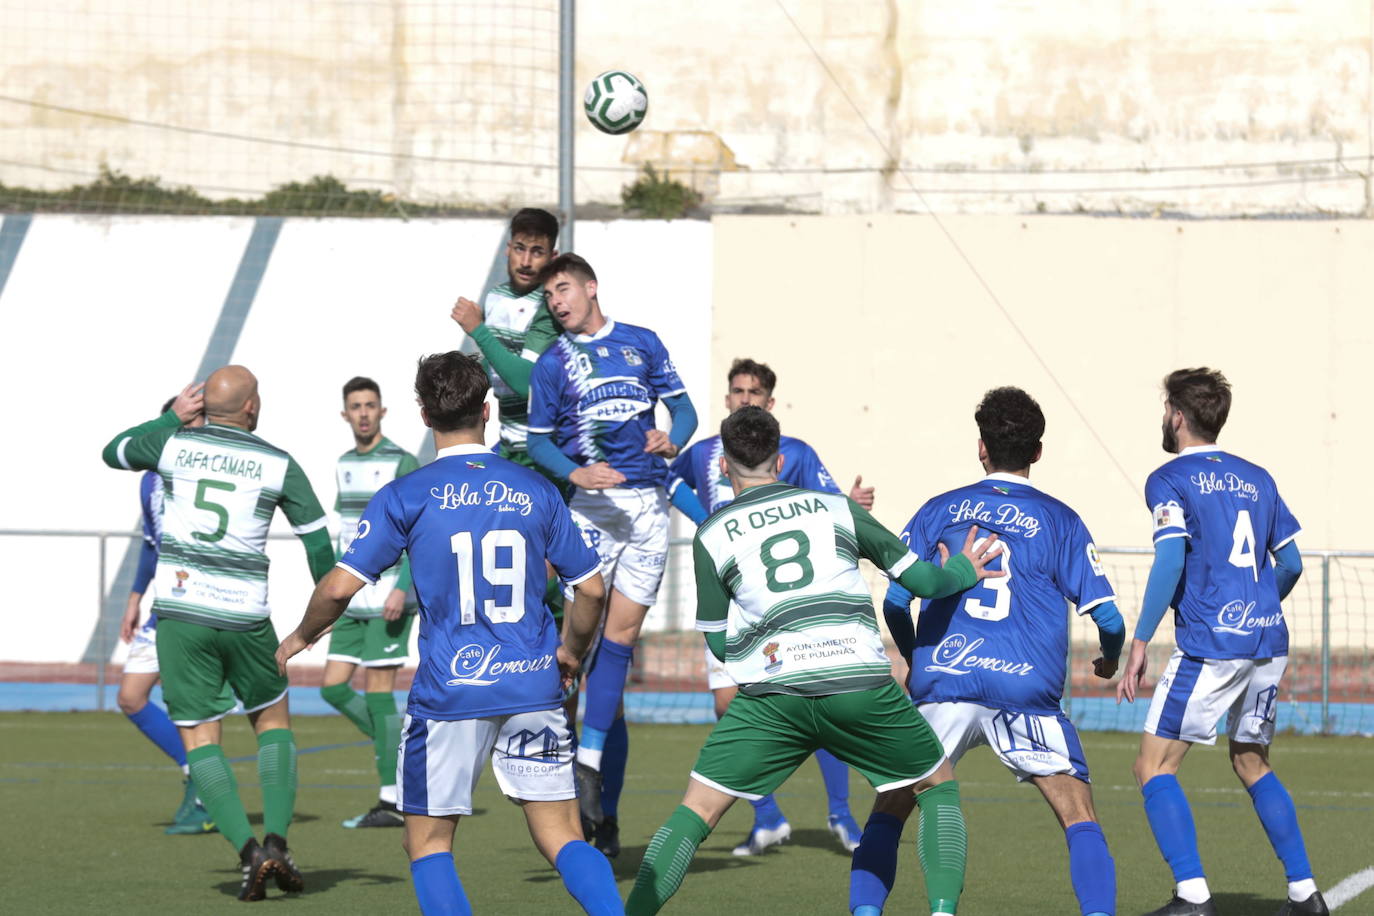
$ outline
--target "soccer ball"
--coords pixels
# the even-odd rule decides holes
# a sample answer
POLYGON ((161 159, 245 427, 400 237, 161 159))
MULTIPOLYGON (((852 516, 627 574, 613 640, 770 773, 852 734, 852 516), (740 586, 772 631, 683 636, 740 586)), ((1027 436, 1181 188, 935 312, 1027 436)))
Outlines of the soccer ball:
POLYGON ((584 109, 589 120, 597 129, 605 133, 616 135, 629 132, 641 124, 647 112, 647 94, 642 83, 634 76, 624 71, 612 70, 598 75, 588 86, 584 95, 584 109))

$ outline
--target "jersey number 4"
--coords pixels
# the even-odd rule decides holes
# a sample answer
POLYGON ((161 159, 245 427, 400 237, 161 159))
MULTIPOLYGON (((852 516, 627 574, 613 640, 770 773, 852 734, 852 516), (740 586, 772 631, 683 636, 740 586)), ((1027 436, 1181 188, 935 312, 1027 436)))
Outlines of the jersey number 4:
POLYGON ((1258 564, 1256 558, 1256 540, 1249 510, 1238 510, 1233 533, 1233 545, 1228 560, 1234 566, 1251 571, 1255 581, 1258 582, 1258 564))
MULTIPOLYGON (((499 605, 494 598, 484 599, 482 611, 492 623, 513 623, 522 619, 525 613, 526 541, 519 532, 505 529, 492 529, 482 535, 480 542, 480 575, 492 586, 508 586, 510 590, 509 603, 499 605), (498 551, 501 547, 508 550, 508 561, 503 565, 498 562, 498 551)), ((478 570, 472 532, 465 531, 452 534, 451 547, 456 556, 460 604, 460 621, 463 626, 476 623, 477 604, 474 585, 478 570)))

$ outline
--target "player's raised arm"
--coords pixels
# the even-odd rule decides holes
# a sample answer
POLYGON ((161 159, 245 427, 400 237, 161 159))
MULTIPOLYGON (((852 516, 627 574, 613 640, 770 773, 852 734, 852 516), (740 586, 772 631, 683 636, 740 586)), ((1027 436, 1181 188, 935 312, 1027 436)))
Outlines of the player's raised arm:
POLYGON ((200 414, 204 405, 203 395, 204 383, 191 383, 173 401, 172 406, 157 418, 126 430, 116 435, 102 450, 102 460, 111 468, 130 470, 155 470, 164 444, 178 428, 200 414))

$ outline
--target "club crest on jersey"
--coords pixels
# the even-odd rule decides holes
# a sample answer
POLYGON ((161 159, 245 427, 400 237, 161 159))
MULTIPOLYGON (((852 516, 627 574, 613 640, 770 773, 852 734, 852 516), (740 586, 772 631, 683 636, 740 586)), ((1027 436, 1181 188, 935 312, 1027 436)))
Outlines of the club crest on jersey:
POLYGON ((351 484, 352 479, 351 475, 351 471, 344 471, 344 480, 346 484, 351 484))
POLYGON ((186 591, 185 584, 191 574, 185 570, 177 570, 175 573, 177 583, 171 590, 172 595, 179 597, 183 596, 186 591))
POLYGON ((639 366, 643 364, 643 360, 635 349, 628 347, 621 347, 621 354, 628 366, 639 366))
POLYGON ((762 648, 762 654, 768 658, 768 663, 764 666, 766 672, 770 674, 775 673, 783 667, 783 661, 776 656, 781 646, 776 642, 770 642, 762 648))
POLYGON ((1257 628, 1274 626, 1282 622, 1283 616, 1281 608, 1276 614, 1258 617, 1252 615, 1256 602, 1245 602, 1235 599, 1222 607, 1217 616, 1217 625, 1212 628, 1213 632, 1226 633, 1242 636, 1249 636, 1257 628))

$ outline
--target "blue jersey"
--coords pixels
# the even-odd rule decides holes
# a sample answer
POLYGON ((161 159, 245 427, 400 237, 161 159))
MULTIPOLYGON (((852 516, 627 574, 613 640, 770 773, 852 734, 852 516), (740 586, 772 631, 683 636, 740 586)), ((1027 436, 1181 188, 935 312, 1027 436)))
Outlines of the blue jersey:
MULTIPOLYGON (((724 453, 718 434, 693 444, 675 459, 669 468, 669 492, 680 483, 684 483, 694 491, 708 514, 733 501, 736 496, 728 479, 720 470, 720 460, 724 453)), ((784 461, 778 480, 799 488, 835 493, 841 493, 815 451, 803 440, 781 435, 779 449, 784 461)))
POLYGON ((408 554, 420 614, 419 663, 409 696, 408 712, 419 719, 458 720, 556 708, 563 700, 555 652, 560 640, 552 618, 542 605, 546 584, 545 557, 564 581, 575 585, 597 573, 600 559, 585 543, 556 488, 539 473, 492 454, 484 445, 442 448, 435 461, 385 485, 371 499, 360 520, 358 533, 337 565, 371 583, 397 563, 403 550, 408 554))
POLYGON ((1153 514, 1155 543, 1170 538, 1186 538, 1184 573, 1171 604, 1175 609, 1175 640, 1186 655, 1207 659, 1268 658, 1287 655, 1288 638, 1270 554, 1293 540, 1301 529, 1281 498, 1272 478, 1263 468, 1211 446, 1189 448, 1149 475, 1144 494, 1153 514))
POLYGON ((647 432, 655 427, 654 407, 659 399, 685 393, 685 388, 662 342, 654 332, 637 326, 610 321, 594 335, 562 334, 537 360, 530 382, 529 432, 552 434, 553 441, 566 456, 583 467, 603 460, 626 476, 626 487, 664 486, 667 466, 663 457, 645 452, 647 432))
MULTIPOLYGON (((155 471, 147 471, 140 480, 140 497, 142 536, 140 556, 131 591, 145 594, 155 575, 162 534, 162 519, 164 492, 159 474, 155 471)), ((142 628, 151 629, 156 626, 156 614, 150 614, 142 628)))
POLYGON ((908 688, 916 702, 969 702, 1000 709, 1042 715, 1057 714, 1065 680, 1068 645, 1067 598, 1081 614, 1115 598, 1085 524, 1070 507, 1037 489, 1021 476, 997 472, 972 485, 945 493, 925 503, 902 533, 917 557, 938 564, 940 542, 953 554, 961 550, 970 526, 977 525, 980 537, 996 533, 1003 552, 988 565, 1006 572, 1003 577, 985 579, 963 593, 924 602, 918 619, 908 688))

